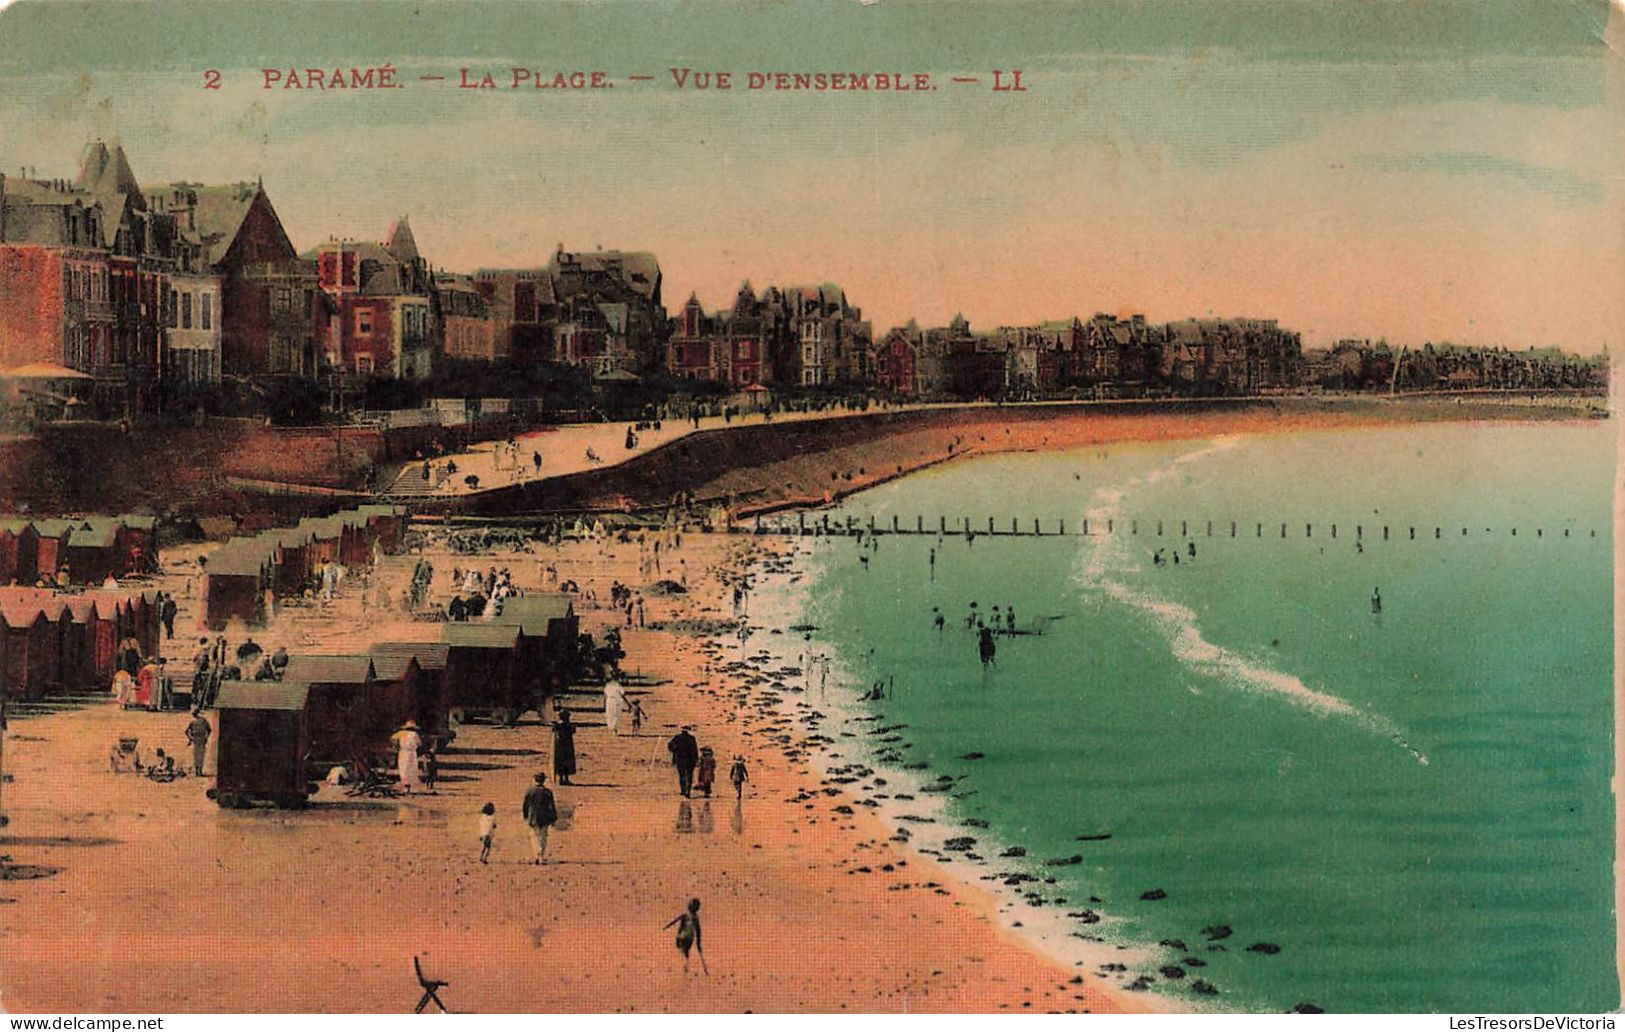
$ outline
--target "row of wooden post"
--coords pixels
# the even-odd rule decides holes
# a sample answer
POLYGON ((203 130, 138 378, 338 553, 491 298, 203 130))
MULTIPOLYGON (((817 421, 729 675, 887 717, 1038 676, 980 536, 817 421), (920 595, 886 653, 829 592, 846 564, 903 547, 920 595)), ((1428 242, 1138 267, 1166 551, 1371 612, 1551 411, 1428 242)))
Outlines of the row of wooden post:
MULTIPOLYGON (((810 527, 806 513, 798 513, 796 531, 805 534, 815 531, 830 535, 864 533, 963 535, 973 533, 1000 536, 1067 536, 1066 519, 1058 519, 1055 531, 1045 532, 1040 518, 1033 518, 1031 532, 1023 531, 1020 518, 1012 517, 1008 530, 998 529, 997 517, 988 517, 985 531, 973 528, 969 517, 961 517, 957 524, 951 528, 947 516, 939 516, 936 529, 927 531, 924 515, 917 516, 913 530, 905 530, 898 515, 892 515, 890 529, 877 525, 875 517, 869 516, 866 526, 860 526, 855 516, 835 521, 826 513, 810 527)), ((781 524, 775 528, 766 528, 759 514, 755 522, 756 533, 766 533, 771 529, 781 533, 788 532, 790 528, 781 524)), ((1098 520, 1092 529, 1089 518, 1082 521, 1081 534, 1089 536, 1099 529, 1098 520)), ((1190 522, 1181 519, 1179 535, 1182 539, 1192 537, 1190 522)), ((1238 537, 1244 524, 1229 521, 1229 537, 1238 537)), ((1105 534, 1116 534, 1116 518, 1105 520, 1105 534)), ((1214 537, 1214 521, 1204 521, 1205 537, 1214 537)), ((1394 528, 1384 524, 1381 529, 1382 540, 1390 540, 1394 528)), ((1289 537, 1289 524, 1282 521, 1279 525, 1279 537, 1289 537)), ((1165 523, 1159 520, 1155 524, 1155 536, 1165 536, 1165 523)), ((1139 519, 1130 519, 1129 534, 1139 534, 1139 519)), ((1304 538, 1313 538, 1314 523, 1304 523, 1304 538)), ((1263 538, 1265 524, 1255 521, 1255 537, 1263 538)), ((1364 540, 1364 525, 1355 525, 1356 540, 1364 540)), ((1330 538, 1338 539, 1338 524, 1329 524, 1330 538)), ((1417 539, 1417 527, 1407 527, 1409 541, 1417 539)), ((1442 539, 1443 527, 1435 526, 1433 538, 1442 539)), ((1563 528, 1562 537, 1571 537, 1571 528, 1563 528)), ((1536 528, 1536 537, 1544 537, 1544 528, 1536 528)), ((1468 536, 1469 528, 1461 527, 1461 536, 1468 536)), ((1518 528, 1510 528, 1511 536, 1517 536, 1518 528)), ((1590 530, 1589 537, 1596 537, 1596 530, 1590 530)))

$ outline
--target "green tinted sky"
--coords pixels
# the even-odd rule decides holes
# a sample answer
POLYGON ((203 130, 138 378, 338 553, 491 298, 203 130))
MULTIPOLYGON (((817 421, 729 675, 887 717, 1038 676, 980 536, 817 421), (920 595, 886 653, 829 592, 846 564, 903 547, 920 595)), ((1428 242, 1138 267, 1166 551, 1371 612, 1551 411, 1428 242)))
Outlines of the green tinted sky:
POLYGON ((913 316, 935 323, 962 309, 978 325, 1133 308, 1160 319, 1204 313, 1276 315, 1321 341, 1343 333, 1561 344, 1594 351, 1620 323, 1617 61, 1605 44, 1609 7, 1593 2, 1227 2, 1219 0, 1054 4, 642 3, 577 4, 254 3, 21 3, 0 15, 0 169, 68 175, 84 141, 119 138, 143 180, 263 178, 301 248, 334 234, 374 238, 405 212, 432 261, 457 268, 544 260, 555 245, 649 247, 661 255, 674 305, 691 289, 720 304, 738 284, 836 279, 883 325, 913 316), (1031 90, 1017 97, 949 84, 926 96, 676 92, 666 72, 673 65, 732 70, 929 71, 938 77, 1020 67, 1031 90), (604 94, 473 93, 416 82, 415 75, 513 66, 605 70, 621 82, 604 94), (262 92, 257 67, 367 65, 390 61, 403 70, 408 89, 369 95, 262 92), (225 89, 201 91, 202 69, 221 68, 225 89), (645 86, 623 81, 634 72, 660 76, 645 86))

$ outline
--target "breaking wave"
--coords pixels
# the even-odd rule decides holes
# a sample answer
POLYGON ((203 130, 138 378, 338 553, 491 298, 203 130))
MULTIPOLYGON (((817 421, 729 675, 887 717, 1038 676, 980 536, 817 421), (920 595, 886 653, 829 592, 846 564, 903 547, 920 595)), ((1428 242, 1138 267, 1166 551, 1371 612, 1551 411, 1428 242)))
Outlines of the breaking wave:
MULTIPOLYGON (((1389 737, 1425 766, 1428 762, 1427 756, 1410 744, 1401 731, 1388 719, 1368 714, 1341 697, 1310 687, 1299 677, 1212 642, 1203 635, 1195 610, 1155 593, 1131 587, 1112 574, 1136 572, 1141 568, 1120 535, 1108 534, 1092 541, 1080 573, 1081 585, 1144 614, 1168 644, 1171 653, 1186 669, 1233 687, 1270 694, 1312 711, 1351 720, 1369 731, 1389 737)), ((1099 525, 1121 518, 1123 501, 1137 487, 1162 480, 1184 466, 1238 446, 1241 438, 1227 437, 1176 457, 1169 463, 1119 485, 1103 487, 1095 491, 1086 517, 1099 525)))

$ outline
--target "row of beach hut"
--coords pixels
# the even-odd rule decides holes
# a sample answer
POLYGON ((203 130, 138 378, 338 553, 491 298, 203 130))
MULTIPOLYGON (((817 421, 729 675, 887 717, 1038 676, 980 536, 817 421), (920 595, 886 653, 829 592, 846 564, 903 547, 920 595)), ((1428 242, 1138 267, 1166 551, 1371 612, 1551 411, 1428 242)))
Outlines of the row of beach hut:
POLYGON ((540 707, 547 696, 559 693, 580 671, 579 623, 569 594, 536 594, 506 598, 501 613, 489 621, 444 624, 438 642, 380 642, 365 653, 292 656, 281 681, 226 682, 216 702, 219 717, 217 803, 227 808, 266 802, 289 807, 301 805, 327 770, 336 765, 388 765, 392 735, 410 718, 430 745, 448 741, 453 712, 464 718, 484 714, 511 716, 540 707))
POLYGON ((62 595, 42 588, 0 587, 0 693, 12 697, 37 699, 54 692, 107 691, 113 678, 118 642, 133 638, 145 657, 159 654, 161 637, 160 601, 155 590, 127 593, 96 591, 62 595))
POLYGON ((205 622, 217 630, 233 619, 259 626, 269 615, 265 610, 265 592, 275 595, 302 590, 325 562, 336 562, 349 567, 371 564, 375 547, 388 554, 400 550, 406 519, 403 507, 371 503, 326 517, 306 518, 291 527, 268 530, 253 536, 230 539, 207 558, 205 578, 205 622))
POLYGON ((66 570, 66 583, 96 585, 108 578, 151 572, 156 559, 154 534, 156 519, 150 516, 122 515, 35 519, 17 516, 0 516, 0 585, 27 587, 37 585, 42 578, 53 584, 65 583, 60 575, 66 570))

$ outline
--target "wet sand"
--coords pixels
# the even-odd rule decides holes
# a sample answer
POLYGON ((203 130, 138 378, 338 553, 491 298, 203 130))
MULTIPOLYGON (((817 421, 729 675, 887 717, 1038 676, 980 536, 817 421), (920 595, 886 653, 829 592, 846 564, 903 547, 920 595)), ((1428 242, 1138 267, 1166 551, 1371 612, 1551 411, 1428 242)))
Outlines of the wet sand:
MULTIPOLYGON (((532 718, 513 730, 468 724, 444 759, 437 794, 392 800, 354 799, 326 786, 306 811, 222 811, 203 795, 209 779, 163 783, 107 772, 106 749, 122 733, 184 755, 185 713, 121 712, 109 702, 12 722, 6 745, 8 829, 0 850, 33 879, 0 881, 0 1003, 12 1011, 406 1011, 419 999, 411 959, 418 954, 453 1011, 1103 1011, 1143 1005, 1115 993, 1098 974, 1050 961, 999 927, 993 898, 888 838, 891 832, 839 787, 824 785, 765 709, 749 703, 751 689, 707 659, 706 642, 725 636, 730 604, 716 570, 741 570, 772 544, 735 536, 688 534, 665 568, 684 560, 692 593, 667 599, 646 595, 646 619, 673 629, 624 630, 628 672, 659 683, 630 686, 650 717, 641 735, 612 736, 602 724, 599 696, 579 696, 578 785, 555 787, 564 821, 551 837, 547 865, 532 866, 518 805, 534 771, 551 771, 551 735, 532 718), (682 722, 719 756, 718 798, 681 800, 664 744, 682 722), (698 896, 711 975, 683 974, 671 932, 660 929, 698 896), (478 864, 477 813, 486 800, 497 804, 499 821, 491 864, 478 864), (752 773, 743 801, 734 802, 725 769, 736 751, 746 755, 752 773)), ((356 650, 377 639, 433 637, 435 624, 393 623, 376 599, 400 593, 416 556, 389 557, 373 577, 364 625, 356 582, 331 606, 287 611, 255 640, 299 652, 356 650)), ((432 550, 435 598, 447 597, 452 565, 509 566, 522 587, 543 586, 545 562, 605 600, 611 580, 640 584, 638 546, 568 543, 559 549, 462 557, 432 550)), ((599 636, 620 614, 583 605, 583 629, 599 636)), ((188 651, 189 602, 170 652, 188 651)))

